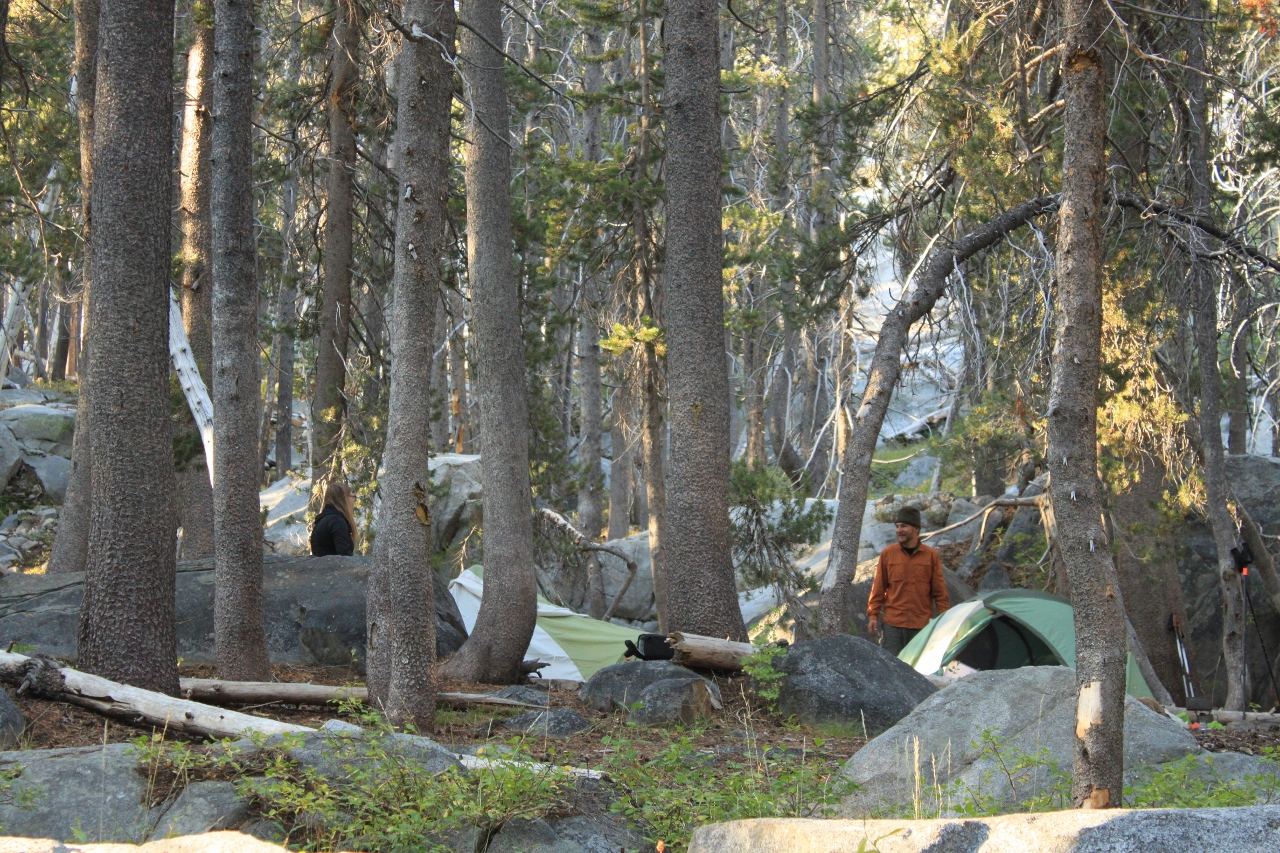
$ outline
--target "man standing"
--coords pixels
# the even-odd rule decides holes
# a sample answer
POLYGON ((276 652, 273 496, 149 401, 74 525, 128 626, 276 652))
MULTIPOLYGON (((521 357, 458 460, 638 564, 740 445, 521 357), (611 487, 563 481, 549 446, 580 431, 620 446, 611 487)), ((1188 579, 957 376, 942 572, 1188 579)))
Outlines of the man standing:
POLYGON ((917 507, 904 506, 895 519, 898 544, 885 547, 880 556, 868 603, 869 632, 873 638, 880 633, 882 609, 883 613, 883 648, 896 656, 936 613, 941 613, 949 608, 949 598, 938 552, 920 542, 921 514, 917 507))

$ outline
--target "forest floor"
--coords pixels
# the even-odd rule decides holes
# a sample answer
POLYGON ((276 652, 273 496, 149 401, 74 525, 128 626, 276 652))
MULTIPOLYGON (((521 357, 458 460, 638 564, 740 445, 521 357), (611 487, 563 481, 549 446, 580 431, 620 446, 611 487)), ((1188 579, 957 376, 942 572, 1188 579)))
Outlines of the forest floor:
MULTIPOLYGON (((866 739, 840 726, 802 726, 767 713, 745 687, 744 677, 714 677, 721 690, 725 709, 702 727, 687 730, 692 749, 710 754, 744 753, 777 748, 827 763, 835 769, 866 743, 866 739)), ((590 729, 573 737, 554 739, 524 737, 523 746, 533 759, 585 767, 599 765, 611 749, 609 742, 624 737, 644 760, 671 742, 667 731, 627 725, 624 714, 597 712, 578 700, 576 690, 553 685, 549 691, 551 707, 572 707, 593 723, 590 729)), ((151 734, 154 728, 133 726, 63 702, 17 697, 17 703, 29 722, 20 749, 41 749, 90 746, 130 741, 142 734, 151 734)), ((504 720, 530 709, 475 706, 463 709, 439 708, 434 732, 430 736, 461 751, 488 744, 502 744, 521 735, 501 727, 504 720)), ((276 704, 238 708, 245 713, 316 728, 332 718, 360 723, 337 706, 318 707, 276 704)), ((362 677, 346 667, 300 667, 276 665, 273 669, 276 680, 336 685, 362 685, 362 677)), ((479 694, 497 689, 493 686, 441 680, 438 690, 479 694)), ((211 665, 183 665, 182 677, 214 677, 211 665)), ((168 738, 189 739, 182 735, 167 733, 168 738)))
MULTIPOLYGON (((803 752, 837 768, 868 740, 840 726, 803 726, 768 713, 750 694, 742 677, 716 677, 726 706, 718 718, 689 731, 692 749, 710 754, 773 748, 803 752)), ((570 738, 541 740, 526 738, 524 744, 534 758, 586 767, 596 766, 609 751, 608 741, 626 737, 643 757, 648 746, 655 751, 670 741, 652 730, 626 724, 625 715, 596 712, 578 700, 575 690, 555 685, 550 690, 551 707, 570 707, 592 720, 593 728, 570 738)), ((154 729, 126 724, 66 703, 18 696, 17 703, 29 722, 20 749, 43 749, 91 746, 129 741, 154 729)), ((501 726, 505 720, 529 709, 476 706, 464 709, 440 708, 432 738, 461 749, 505 742, 519 736, 501 726)), ((1280 731, 1201 730, 1193 732, 1203 748, 1210 751, 1258 754, 1265 747, 1280 748, 1280 731)), ((318 728, 331 718, 359 722, 341 708, 275 704, 238 708, 247 714, 318 728)), ((362 685, 359 675, 345 667, 301 667, 276 665, 273 669, 277 681, 339 685, 362 685)), ((481 694, 496 689, 492 686, 442 680, 438 690, 481 694)), ((183 665, 183 677, 214 677, 211 665, 183 665)), ((189 739, 171 732, 168 738, 189 739)))

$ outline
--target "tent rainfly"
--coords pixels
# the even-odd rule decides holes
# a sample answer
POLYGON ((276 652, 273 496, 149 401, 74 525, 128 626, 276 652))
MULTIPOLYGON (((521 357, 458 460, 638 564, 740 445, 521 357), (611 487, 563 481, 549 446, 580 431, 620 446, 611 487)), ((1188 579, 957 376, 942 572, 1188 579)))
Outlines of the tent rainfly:
MULTIPOLYGON (((976 670, 1008 669, 1031 666, 1075 665, 1075 634, 1073 608, 1065 599, 1046 593, 1022 589, 1007 589, 988 593, 960 603, 930 621, 898 656, 924 675, 939 675, 957 663, 976 670)), ((1137 697, 1153 697, 1130 652, 1126 672, 1126 692, 1137 697)))
MULTIPOLYGON (((601 668, 623 661, 626 640, 635 641, 641 632, 608 622, 600 621, 553 604, 538 595, 536 625, 525 658, 538 660, 550 664, 539 673, 542 678, 585 682, 601 668)), ((450 581, 449 587, 469 633, 474 630, 483 592, 483 567, 474 566, 450 581)))

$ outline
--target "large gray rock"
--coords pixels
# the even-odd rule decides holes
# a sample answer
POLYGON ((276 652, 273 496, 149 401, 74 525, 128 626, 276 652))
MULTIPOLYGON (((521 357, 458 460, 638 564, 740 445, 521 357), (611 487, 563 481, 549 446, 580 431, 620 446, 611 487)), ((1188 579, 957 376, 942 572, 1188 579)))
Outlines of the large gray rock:
POLYGON ((600 669, 579 691, 579 698, 597 711, 631 710, 632 706, 639 701, 641 693, 652 684, 664 681, 705 681, 717 703, 721 702, 718 688, 698 674, 667 661, 627 661, 600 669))
POLYGON ((40 405, 55 399, 58 395, 33 388, 7 388, 0 391, 0 407, 10 407, 19 405, 32 404, 40 405))
POLYGON ((8 428, 0 426, 0 492, 5 489, 22 464, 23 456, 23 450, 8 428))
POLYGON ((235 783, 227 781, 205 781, 188 784, 159 820, 150 836, 153 841, 238 827, 250 817, 250 802, 237 792, 235 783))
POLYGON ((438 549, 445 550, 457 539, 464 538, 481 519, 482 479, 479 455, 440 454, 430 457, 429 466, 437 493, 444 492, 443 496, 432 501, 432 532, 438 549))
POLYGON ((874 735, 894 725, 938 689, 906 663, 867 640, 843 634, 799 644, 791 648, 776 667, 787 676, 780 683, 779 708, 784 716, 794 715, 801 723, 842 723, 865 727, 868 734, 874 735))
MULTIPOLYGON (((862 787, 844 800, 841 809, 845 816, 854 817, 913 808, 913 798, 921 796, 926 813, 936 813, 976 791, 1012 806, 1050 791, 1057 781, 1050 763, 1068 772, 1072 764, 1076 691, 1075 672, 1066 667, 1028 667, 1019 669, 979 672, 957 681, 925 700, 900 722, 856 752, 841 770, 839 776, 862 787), (1038 756, 1045 750, 1047 761, 1020 776, 1016 800, 999 762, 1022 756, 1038 756), (980 744, 987 732, 995 734, 998 753, 980 744)), ((1125 767, 1131 778, 1140 769, 1183 758, 1200 751, 1195 739, 1182 724, 1152 711, 1128 697, 1125 718, 1125 767)))
POLYGON ((722 707, 718 688, 709 681, 702 679, 683 679, 673 678, 658 681, 648 685, 639 693, 629 715, 630 722, 645 725, 663 725, 677 723, 692 725, 698 720, 712 717, 714 711, 722 707))
POLYGON ((10 750, 16 746, 25 731, 26 720, 21 711, 4 689, 0 689, 0 750, 10 750))
POLYGON ((389 759, 384 769, 391 773, 401 766, 413 766, 430 775, 462 767, 455 756, 443 746, 425 737, 400 734, 389 735, 352 731, 355 727, 327 727, 323 731, 298 735, 275 736, 267 740, 267 746, 285 746, 289 756, 302 767, 310 769, 335 786, 340 786, 357 771, 368 776, 376 772, 375 757, 379 760, 389 759))
POLYGON ((72 467, 70 460, 59 456, 41 456, 27 455, 22 457, 22 461, 31 469, 48 502, 59 505, 64 501, 72 467))
POLYGON ((580 713, 570 708, 556 708, 547 710, 531 710, 505 721, 502 726, 507 729, 537 736, 557 738, 568 737, 586 730, 591 727, 590 721, 580 713))
POLYGON ((954 820, 821 820, 783 819, 738 821, 700 827, 694 832, 688 853, 864 853, 871 850, 881 853, 1188 853, 1271 853, 1280 848, 1280 806, 1257 806, 1245 808, 1146 810, 1077 810, 954 820))
MULTIPOLYGON (((367 557, 285 557, 269 555, 264 558, 264 591, 266 602, 268 652, 273 662, 309 665, 353 665, 362 672, 365 658, 365 588, 371 560, 367 557)), ((0 647, 13 642, 33 646, 43 654, 75 660, 84 574, 76 573, 47 575, 13 575, 0 582, 0 647)), ((178 655, 191 664, 214 661, 213 620, 214 573, 212 560, 179 563, 177 578, 178 655)), ((438 651, 442 654, 460 644, 459 637, 466 637, 464 623, 447 588, 434 572, 438 651)))
POLYGON ((914 458, 895 478, 895 486, 905 490, 914 491, 930 483, 939 463, 938 457, 927 455, 922 455, 914 458))
POLYGON ((17 441, 27 452, 61 456, 70 459, 75 418, 75 411, 73 407, 57 406, 40 404, 32 405, 17 405, 0 411, 0 424, 8 427, 17 441))
POLYGON ((508 822, 484 844, 480 831, 472 829, 457 833, 443 842, 454 853, 471 853, 483 848, 489 853, 617 853, 621 851, 653 850, 652 844, 647 844, 639 833, 619 815, 610 812, 609 805, 616 797, 608 786, 596 780, 579 780, 573 796, 575 814, 565 817, 550 816, 540 819, 517 819, 508 822))
MULTIPOLYGON (((652 577, 651 559, 647 532, 641 532, 620 540, 612 540, 606 544, 624 551, 637 565, 637 573, 615 611, 615 615, 624 619, 643 622, 657 618, 652 577)), ((614 555, 601 552, 597 556, 601 566, 606 602, 612 602, 629 575, 625 562, 614 555)))
POLYGON ((1233 494, 1248 510, 1256 522, 1265 528, 1265 532, 1274 535, 1280 532, 1280 486, 1280 458, 1248 454, 1226 456, 1226 471, 1233 494))
POLYGON ((98 747, 0 753, 0 770, 20 769, 20 774, 5 797, 0 798, 0 823, 6 833, 35 838, 141 843, 147 839, 166 810, 166 806, 151 808, 143 802, 148 789, 147 779, 136 771, 138 760, 129 744, 112 744, 98 747))

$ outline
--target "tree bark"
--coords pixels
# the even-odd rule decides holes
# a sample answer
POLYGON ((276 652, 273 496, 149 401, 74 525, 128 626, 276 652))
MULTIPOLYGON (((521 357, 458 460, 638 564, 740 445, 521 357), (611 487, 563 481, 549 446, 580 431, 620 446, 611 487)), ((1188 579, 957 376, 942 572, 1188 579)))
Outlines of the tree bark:
POLYGON ((729 434, 730 389, 723 344, 724 310, 722 270, 719 26, 718 5, 714 0, 675 0, 666 7, 663 34, 665 75, 665 144, 666 253, 665 306, 670 433, 670 466, 666 477, 668 606, 670 625, 665 628, 745 641, 746 632, 737 599, 731 550, 728 498, 730 461, 729 434))
MULTIPOLYGON (((589 306, 580 322, 579 333, 580 419, 581 438, 579 449, 582 483, 578 495, 578 517, 580 526, 593 541, 599 538, 604 528, 603 479, 601 460, 602 428, 602 401, 599 335, 596 324, 594 306, 589 306)), ((598 619, 606 608, 603 576, 596 556, 590 553, 587 557, 588 588, 587 601, 588 613, 598 619)))
MULTIPOLYGON (((1245 682, 1245 605, 1240 576, 1230 552, 1237 544, 1236 530, 1228 504, 1228 488, 1221 431, 1222 401, 1216 276, 1210 260, 1198 254, 1208 249, 1205 233, 1199 229, 1191 230, 1191 254, 1188 281, 1193 314, 1193 332, 1199 372, 1199 426, 1207 512, 1218 555, 1219 584, 1223 602, 1223 651, 1227 677, 1226 710, 1245 710, 1247 701, 1245 682)), ((1209 161, 1209 110, 1204 73, 1206 67, 1206 36, 1201 22, 1208 10, 1202 0, 1193 0, 1189 5, 1186 81, 1188 121, 1187 140, 1189 192, 1193 216, 1207 221, 1211 216, 1212 191, 1209 161)))
MULTIPOLYGON (((57 534, 46 571, 50 573, 79 572, 85 570, 90 523, 91 497, 91 443, 87 424, 89 388, 82 375, 79 384, 72 456, 72 468, 60 516, 57 534)), ((99 0, 74 0, 75 36, 76 105, 79 129, 82 223, 82 238, 87 248, 91 235, 91 198, 93 167, 93 138, 99 16, 99 0)), ((82 256, 82 274, 81 299, 87 300, 91 278, 91 252, 86 248, 82 256)), ((68 299, 62 307, 68 319, 79 311, 80 302, 68 299)), ((69 364, 73 323, 68 322, 67 349, 63 364, 69 364)))
POLYGON ((88 321, 93 334, 93 354, 88 366, 89 399, 87 430, 94 437, 91 515, 78 654, 81 667, 109 678, 168 693, 176 692, 174 471, 169 406, 168 303, 170 256, 171 123, 170 118, 174 6, 161 0, 113 0, 102 9, 95 100, 92 206, 97 215, 90 236, 91 289, 88 321))
POLYGON ((1094 0, 1066 0, 1063 61, 1065 113, 1062 207, 1058 231, 1056 325, 1049 407, 1047 413, 1049 486, 1057 535, 1057 548, 1068 571, 1076 632, 1076 677, 1079 684, 1072 783, 1072 804, 1082 808, 1120 807, 1123 779, 1123 737, 1126 655, 1126 628, 1120 584, 1101 519, 1103 496, 1097 469, 1097 393, 1101 360, 1102 290, 1104 277, 1103 210, 1106 121, 1106 76, 1101 45, 1109 14, 1105 5, 1094 0))
POLYGON ((340 471, 340 444, 346 409, 345 386, 347 353, 351 318, 351 285, 353 178, 355 167, 354 92, 359 70, 356 60, 362 19, 359 4, 353 0, 337 0, 337 21, 331 34, 330 85, 328 94, 329 146, 323 261, 323 288, 320 304, 315 381, 312 413, 316 458, 311 461, 317 476, 328 476, 340 471))
POLYGON ((635 434, 633 416, 632 378, 627 376, 624 367, 617 371, 618 379, 613 398, 610 435, 612 451, 610 478, 608 541, 624 538, 630 534, 630 515, 632 501, 634 460, 632 450, 635 434))
POLYGON ((873 455, 891 398, 902 371, 901 356, 913 324, 928 314, 946 289, 955 269, 979 252, 991 246, 1033 218, 1057 210, 1057 196, 1046 196, 1026 201, 970 231, 953 244, 935 246, 921 266, 913 289, 888 313, 879 333, 863 396, 841 464, 843 474, 834 526, 828 570, 824 579, 818 629, 824 637, 846 631, 851 624, 855 604, 850 597, 852 580, 855 572, 873 455))
MULTIPOLYGON (((212 349, 212 149, 211 76, 215 51, 213 21, 196 21, 188 57, 185 104, 183 112, 180 160, 181 289, 180 294, 184 328, 194 359, 206 384, 211 381, 212 349)), ((184 452, 176 460, 179 489, 179 526, 183 529, 179 559, 203 559, 214 555, 214 495, 204 454, 184 452)), ((184 408, 174 429, 181 440, 176 444, 180 451, 188 451, 198 442, 199 432, 184 408)))
MULTIPOLYGON (((593 541, 601 537, 604 526, 603 477, 601 461, 603 404, 598 318, 600 286, 597 274, 593 274, 585 283, 584 309, 579 319, 580 446, 578 450, 582 481, 578 497, 578 517, 580 525, 593 541)), ((591 617, 600 618, 606 610, 604 582, 598 557, 593 553, 587 553, 587 608, 591 617)), ((602 104, 594 101, 587 109, 584 157, 593 164, 602 160, 602 104)), ((585 70, 585 90, 590 95, 598 97, 603 88, 603 70, 599 61, 588 61, 585 70)), ((605 50, 599 26, 586 32, 586 50, 590 58, 598 57, 605 50)))
POLYGON ((491 45, 502 44, 501 8, 498 0, 464 0, 459 17, 469 25, 460 36, 460 54, 467 71, 467 133, 466 180, 469 278, 477 352, 477 384, 483 433, 482 451, 485 591, 473 633, 445 667, 450 677, 479 682, 512 683, 521 678, 521 664, 535 625, 537 592, 533 563, 531 490, 529 476, 529 420, 519 290, 513 269, 510 194, 511 179, 509 122, 503 58, 491 45))
POLYGON ((215 64, 213 76, 212 179, 212 399, 214 407, 215 659, 219 675, 232 680, 261 681, 270 678, 262 584, 262 525, 258 497, 260 473, 258 462, 260 404, 259 391, 258 318, 252 162, 253 62, 253 0, 215 0, 215 64))
MULTIPOLYGON (((465 328, 458 328, 449 341, 449 363, 452 387, 451 409, 453 417, 453 448, 455 453, 464 453, 471 438, 471 421, 470 403, 467 388, 467 366, 465 328)), ((464 322, 465 314, 463 297, 456 290, 450 289, 447 294, 450 328, 457 327, 464 322)))
MULTIPOLYGON (((428 455, 431 425, 431 394, 423 379, 431 374, 433 333, 442 291, 440 260, 446 250, 450 159, 450 112, 453 70, 451 62, 456 26, 453 0, 410 0, 404 5, 405 27, 417 35, 402 39, 397 68, 396 166, 399 179, 390 335, 390 394, 384 476, 380 479, 382 501, 371 582, 367 626, 374 695, 393 725, 430 729, 436 709, 431 665, 435 658, 435 609, 431 576, 428 455)), ((486 599, 490 574, 486 573, 486 599)))

